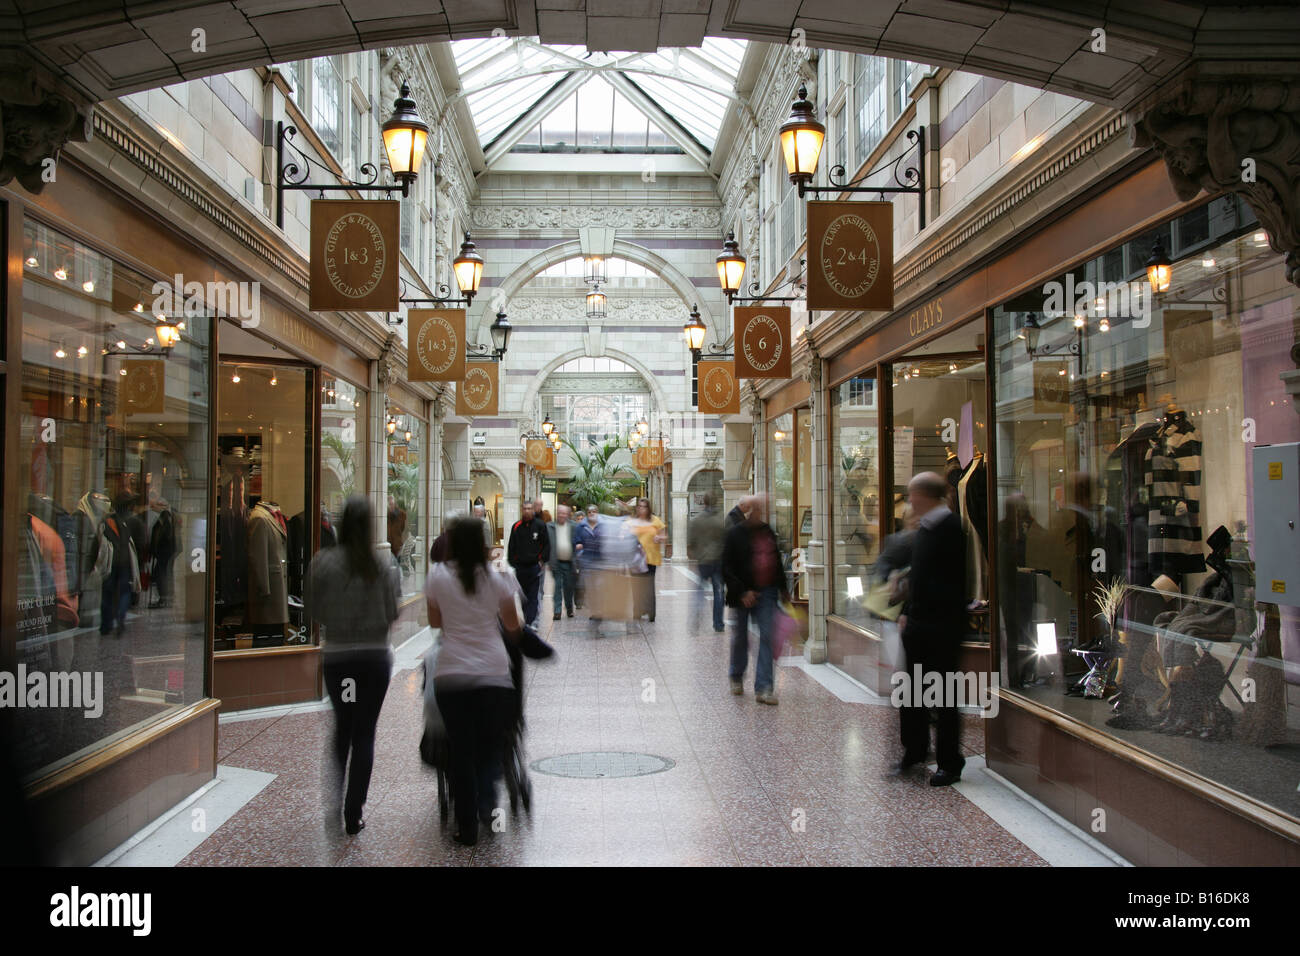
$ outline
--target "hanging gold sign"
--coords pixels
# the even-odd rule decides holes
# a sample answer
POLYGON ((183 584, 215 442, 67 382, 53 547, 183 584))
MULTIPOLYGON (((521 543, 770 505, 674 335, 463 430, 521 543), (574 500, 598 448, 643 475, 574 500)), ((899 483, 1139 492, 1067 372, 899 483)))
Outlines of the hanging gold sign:
POLYGON ((698 410, 703 413, 722 414, 738 414, 740 410, 739 394, 740 390, 733 361, 700 361, 698 365, 697 376, 698 410))
POLYGON ((893 204, 889 202, 815 201, 807 204, 807 229, 808 245, 807 292, 809 309, 893 310, 893 204))
POLYGON ((122 378, 121 390, 123 411, 127 414, 157 414, 165 411, 165 360, 161 359, 122 360, 121 367, 125 374, 122 378))
POLYGON ((791 315, 789 307, 736 307, 734 311, 735 374, 737 378, 789 378, 791 374, 791 348, 790 343, 791 315))
POLYGON ((466 370, 465 349, 466 313, 464 309, 413 309, 408 312, 408 381, 435 381, 458 382, 464 379, 466 370))
POLYGON ((647 472, 662 466, 665 458, 662 443, 657 443, 639 446, 634 453, 634 466, 638 471, 647 472))
POLYGON ((396 201, 339 200, 312 200, 310 217, 309 307, 313 310, 344 310, 397 311, 399 307, 398 260, 400 204, 396 201))
POLYGON ((550 471, 554 466, 554 450, 550 442, 538 439, 529 439, 526 444, 526 462, 529 466, 541 471, 550 471))
POLYGON ((457 384, 456 395, 456 414, 471 417, 482 417, 495 416, 498 412, 499 365, 495 362, 476 361, 466 363, 465 379, 457 384))

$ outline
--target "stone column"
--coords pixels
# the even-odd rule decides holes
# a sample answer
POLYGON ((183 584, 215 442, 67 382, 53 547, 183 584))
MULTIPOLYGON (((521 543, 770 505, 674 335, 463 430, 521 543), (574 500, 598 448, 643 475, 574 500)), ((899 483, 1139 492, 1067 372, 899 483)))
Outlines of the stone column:
POLYGON ((368 445, 366 457, 368 472, 368 486, 374 513, 374 538, 381 549, 388 550, 387 518, 388 474, 387 390, 399 380, 399 367, 393 352, 396 342, 396 335, 391 333, 379 358, 370 363, 370 390, 368 406, 368 445))
POLYGON ((689 519, 689 496, 686 490, 673 490, 671 497, 673 563, 685 563, 689 560, 687 554, 687 534, 689 519))
POLYGON ((722 504, 722 510, 724 515, 729 512, 739 502, 740 498, 752 492, 751 482, 747 479, 723 479, 721 483, 724 495, 724 500, 722 504))
POLYGON ((829 405, 823 386, 823 361, 814 349, 811 353, 806 377, 810 385, 810 417, 812 428, 811 492, 810 497, 813 519, 813 533, 807 543, 805 558, 809 587, 809 632, 803 655, 812 664, 824 663, 827 658, 826 617, 831 607, 829 556, 829 511, 827 498, 828 456, 830 450, 829 405))
POLYGON ((430 541, 441 533, 443 525, 446 476, 442 473, 443 445, 445 434, 445 411, 440 394, 431 404, 429 454, 427 473, 427 498, 428 532, 430 541))

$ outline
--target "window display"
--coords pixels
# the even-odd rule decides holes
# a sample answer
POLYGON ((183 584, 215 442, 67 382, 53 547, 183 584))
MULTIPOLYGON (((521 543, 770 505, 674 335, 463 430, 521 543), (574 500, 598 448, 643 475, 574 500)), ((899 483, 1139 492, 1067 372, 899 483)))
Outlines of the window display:
POLYGON ((769 522, 776 535, 784 564, 788 562, 795 538, 794 516, 795 464, 794 414, 790 412, 772 418, 768 427, 768 449, 772 496, 769 522))
POLYGON ((832 481, 831 492, 832 535, 834 544, 833 612, 871 630, 873 620, 864 603, 873 580, 873 569, 881 547, 880 508, 880 458, 877 378, 869 374, 851 379, 831 390, 832 481))
POLYGON ((312 552, 312 530, 305 517, 311 502, 313 432, 309 403, 314 375, 311 368, 227 361, 220 364, 218 377, 216 615, 215 650, 229 650, 307 644, 313 640, 303 613, 302 593, 304 570, 312 552))
POLYGON ((1247 207, 1230 197, 1217 199, 995 309, 998 576, 1003 682, 1017 692, 1189 770, 1299 817, 1296 713, 1286 694, 1300 656, 1300 621, 1294 609, 1259 600, 1252 561, 1256 526, 1269 517, 1255 514, 1252 465, 1256 447, 1300 440, 1300 422, 1278 375, 1293 366, 1287 352, 1296 338, 1300 296, 1286 281, 1247 207), (1166 291, 1153 294, 1144 269, 1157 239, 1172 255, 1172 281, 1166 291))
POLYGON ((989 449, 983 321, 969 322, 907 353, 891 366, 893 422, 892 514, 895 530, 906 528, 910 511, 906 504, 907 484, 915 474, 928 471, 946 477, 950 489, 948 507, 961 518, 967 551, 965 591, 971 608, 969 640, 988 640, 987 627, 989 599, 988 542, 988 470, 984 451, 989 449))
POLYGON ((422 437, 424 424, 403 407, 390 403, 386 422, 388 457, 388 498, 387 531, 391 552, 401 571, 403 599, 420 595, 427 569, 428 549, 421 535, 422 510, 420 506, 424 488, 425 472, 422 437))
POLYGON ((154 314, 153 280, 33 220, 24 224, 22 399, 13 416, 22 456, 6 464, 19 482, 26 511, 5 522, 6 544, 19 552, 19 579, 5 582, 4 591, 17 598, 17 633, 3 638, 26 674, 44 673, 49 686, 78 699, 16 710, 19 770, 28 776, 50 771, 203 695, 210 416, 209 384, 213 319, 196 302, 183 314, 154 314))

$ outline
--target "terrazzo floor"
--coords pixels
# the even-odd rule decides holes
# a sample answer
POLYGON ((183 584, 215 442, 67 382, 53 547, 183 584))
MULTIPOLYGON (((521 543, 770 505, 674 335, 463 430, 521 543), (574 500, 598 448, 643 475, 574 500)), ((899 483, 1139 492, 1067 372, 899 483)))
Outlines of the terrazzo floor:
MULTIPOLYGON (((778 707, 758 705, 754 699, 752 657, 744 697, 729 694, 727 675, 728 633, 714 633, 707 618, 695 624, 687 574, 661 574, 657 621, 596 638, 584 612, 554 624, 543 614, 557 658, 526 670, 526 759, 586 751, 636 751, 670 758, 676 765, 664 772, 622 779, 573 779, 532 772, 532 813, 506 814, 503 833, 481 828, 477 847, 460 847, 437 818, 435 775, 422 764, 417 750, 422 718, 420 666, 395 671, 381 716, 364 831, 352 838, 325 823, 321 796, 321 767, 333 715, 327 710, 221 723, 218 759, 223 765, 273 773, 275 778, 180 862, 186 866, 245 865, 1045 865, 1045 861, 955 789, 928 787, 925 772, 903 779, 886 776, 897 755, 897 716, 892 708, 844 702, 798 666, 777 667, 778 707)), ((963 748, 969 755, 983 751, 979 718, 963 716, 963 748)))

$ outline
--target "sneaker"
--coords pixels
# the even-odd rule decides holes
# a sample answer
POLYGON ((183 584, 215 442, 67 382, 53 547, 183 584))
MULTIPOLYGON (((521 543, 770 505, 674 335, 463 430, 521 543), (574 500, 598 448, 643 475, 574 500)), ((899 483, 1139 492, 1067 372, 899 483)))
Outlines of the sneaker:
POLYGON ((738 696, 743 694, 743 684, 741 680, 732 679, 730 682, 731 693, 738 696))
POLYGON ((756 692, 755 697, 756 702, 771 705, 777 705, 779 701, 772 690, 766 691, 756 692))
POLYGON ((553 621, 557 621, 561 620, 561 616, 558 612, 553 614, 553 621))

